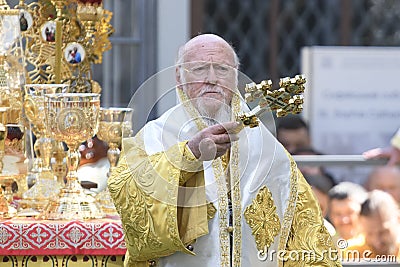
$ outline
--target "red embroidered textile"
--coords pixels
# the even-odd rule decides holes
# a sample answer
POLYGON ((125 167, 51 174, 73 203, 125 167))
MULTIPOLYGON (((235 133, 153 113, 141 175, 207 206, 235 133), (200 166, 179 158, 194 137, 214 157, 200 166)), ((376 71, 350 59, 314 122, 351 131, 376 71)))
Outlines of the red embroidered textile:
POLYGON ((4 220, 0 222, 0 255, 125 255, 126 249, 123 231, 120 219, 100 219, 84 221, 61 221, 39 220, 28 218, 15 218, 8 220, 4 220))

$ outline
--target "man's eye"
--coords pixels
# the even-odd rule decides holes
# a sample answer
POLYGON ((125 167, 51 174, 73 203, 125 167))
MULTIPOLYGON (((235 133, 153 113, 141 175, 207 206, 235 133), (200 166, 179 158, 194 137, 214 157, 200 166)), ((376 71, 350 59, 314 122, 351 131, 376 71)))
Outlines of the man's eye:
POLYGON ((214 67, 216 71, 220 72, 221 73, 225 73, 229 71, 228 67, 222 66, 223 65, 218 65, 214 67))
POLYGON ((192 72, 199 73, 203 72, 207 69, 206 68, 205 66, 199 66, 201 67, 196 67, 192 69, 192 72))

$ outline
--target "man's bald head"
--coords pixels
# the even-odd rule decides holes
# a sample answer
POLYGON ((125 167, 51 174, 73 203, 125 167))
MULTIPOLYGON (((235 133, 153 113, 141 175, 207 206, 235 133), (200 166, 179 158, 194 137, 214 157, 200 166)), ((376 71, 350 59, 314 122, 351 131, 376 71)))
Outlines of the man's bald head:
POLYGON ((217 35, 213 34, 203 34, 196 36, 191 39, 178 49, 177 63, 178 65, 186 62, 186 57, 188 53, 193 52, 197 52, 203 49, 207 49, 208 46, 215 46, 215 45, 219 46, 225 50, 230 51, 233 62, 233 67, 238 68, 239 64, 239 60, 237 55, 232 46, 221 37, 217 35))
POLYGON ((377 189, 384 191, 388 193, 400 204, 400 169, 396 166, 379 166, 372 171, 369 176, 366 184, 366 188, 370 191, 377 189))

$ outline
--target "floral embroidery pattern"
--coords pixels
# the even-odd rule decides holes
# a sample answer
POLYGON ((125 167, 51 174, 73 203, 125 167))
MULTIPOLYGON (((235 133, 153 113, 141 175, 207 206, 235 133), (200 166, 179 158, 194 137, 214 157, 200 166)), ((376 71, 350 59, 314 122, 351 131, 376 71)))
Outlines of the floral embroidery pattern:
POLYGON ((257 249, 265 252, 268 247, 273 243, 275 237, 280 231, 281 227, 279 218, 276 211, 276 207, 273 200, 272 195, 268 188, 264 185, 259 191, 255 199, 253 199, 252 204, 246 207, 244 214, 246 221, 252 230, 252 234, 255 238, 257 249))

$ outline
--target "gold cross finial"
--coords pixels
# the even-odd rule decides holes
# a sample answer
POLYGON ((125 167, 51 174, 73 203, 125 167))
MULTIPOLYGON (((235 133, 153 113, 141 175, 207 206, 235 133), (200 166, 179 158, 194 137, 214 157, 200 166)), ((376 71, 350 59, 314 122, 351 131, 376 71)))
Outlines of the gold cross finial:
POLYGON ((303 108, 303 93, 305 89, 304 85, 307 80, 301 75, 297 75, 293 78, 287 77, 280 79, 279 85, 279 89, 272 89, 272 80, 265 80, 258 84, 252 83, 247 84, 245 88, 245 99, 247 103, 259 100, 258 105, 249 112, 237 115, 237 120, 242 122, 244 126, 255 127, 259 125, 258 116, 267 111, 276 111, 277 117, 283 117, 290 113, 297 114, 301 112, 303 108))

